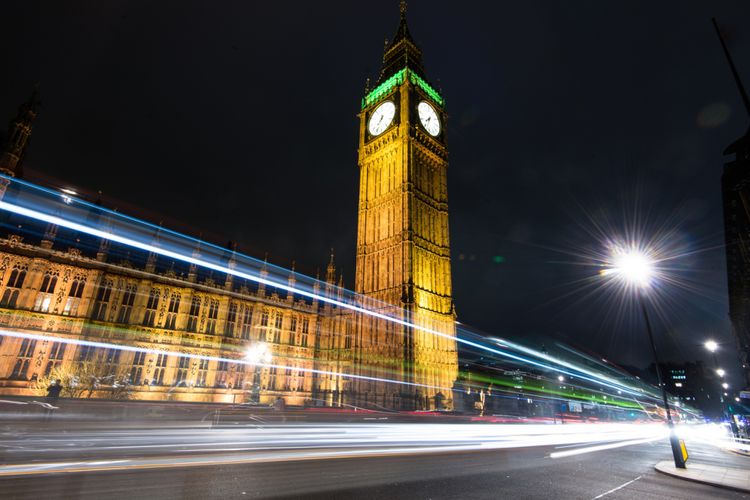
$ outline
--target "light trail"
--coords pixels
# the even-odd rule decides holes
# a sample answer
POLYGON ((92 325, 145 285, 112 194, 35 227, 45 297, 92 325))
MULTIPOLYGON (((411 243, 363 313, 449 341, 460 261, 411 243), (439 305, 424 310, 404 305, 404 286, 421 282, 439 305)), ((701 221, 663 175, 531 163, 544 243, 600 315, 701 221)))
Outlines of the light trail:
MULTIPOLYGON (((449 339, 480 350, 548 370, 556 371, 570 376, 574 376, 609 387, 616 390, 621 390, 635 396, 642 396, 642 393, 634 390, 628 386, 595 374, 582 375, 492 347, 470 340, 421 326, 414 323, 324 295, 274 281, 227 265, 219 264, 141 241, 100 229, 4 201, 0 201, 0 209, 13 213, 111 241, 222 273, 245 279, 329 304, 443 338, 449 339)), ((373 377, 357 376, 367 380, 392 382, 409 385, 415 384, 388 379, 384 380, 373 377)), ((146 223, 133 218, 125 217, 142 224, 146 223)), ((111 212, 118 217, 123 217, 121 213, 111 212)), ((322 372, 333 375, 343 375, 345 374, 322 372)), ((108 211, 97 206, 97 210, 108 211)), ((350 373, 345 375, 349 377, 355 377, 350 373)), ((25 183, 25 185, 37 188, 33 185, 25 183)), ((432 388, 433 386, 421 385, 432 388)), ((179 233, 173 233, 182 237, 179 233)))
POLYGON ((667 431, 657 436, 636 440, 624 441, 620 442, 581 448, 560 452, 554 452, 550 454, 550 458, 561 458, 611 449, 639 444, 642 444, 659 440, 666 438, 669 434, 667 431))
MULTIPOLYGON (((152 354, 166 354, 184 358, 213 361, 226 362, 251 366, 256 366, 285 369, 289 366, 271 363, 253 362, 246 360, 203 355, 169 350, 165 350, 87 340, 29 333, 4 329, 0 329, 0 335, 10 337, 25 339, 58 342, 67 344, 107 349, 115 349, 130 352, 140 352, 152 354)), ((375 381, 443 390, 453 388, 448 388, 399 380, 375 377, 301 367, 295 369, 308 373, 337 376, 362 380, 375 381)))
MULTIPOLYGON (((541 425, 512 425, 384 423, 380 424, 306 424, 284 425, 259 429, 251 427, 239 430, 175 429, 145 429, 108 434, 94 440, 89 432, 70 431, 65 435, 39 433, 15 436, 0 441, 7 458, 17 459, 0 467, 0 476, 82 472, 107 470, 202 466, 235 463, 253 463, 429 454, 577 445, 604 443, 598 449, 637 444, 662 438, 665 431, 664 425, 597 424, 541 425), (76 460, 80 455, 97 456, 96 460, 76 460)), ((571 450, 578 453, 593 447, 571 450)))
MULTIPOLYGON (((610 384, 609 387, 612 388, 622 385, 616 380, 601 376, 601 375, 573 364, 546 354, 520 345, 503 339, 493 338, 493 340, 499 343, 504 344, 516 350, 539 357, 553 363, 590 376, 598 380, 604 381, 610 384)), ((570 374, 571 373, 560 371, 562 373, 570 374)), ((644 393, 639 393, 641 397, 644 393)), ((575 375, 579 377, 581 375, 575 375)), ((630 394, 634 394, 632 391, 630 394)))

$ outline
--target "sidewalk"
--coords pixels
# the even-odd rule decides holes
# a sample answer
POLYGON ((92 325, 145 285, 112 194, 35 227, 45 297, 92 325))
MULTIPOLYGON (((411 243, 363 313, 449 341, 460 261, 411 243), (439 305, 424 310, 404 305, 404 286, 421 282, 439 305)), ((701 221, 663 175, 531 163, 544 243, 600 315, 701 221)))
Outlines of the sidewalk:
POLYGON ((695 482, 746 492, 750 492, 750 470, 715 466, 711 465, 689 462, 686 469, 679 469, 675 467, 673 461, 668 460, 657 463, 655 469, 659 472, 683 479, 695 482))

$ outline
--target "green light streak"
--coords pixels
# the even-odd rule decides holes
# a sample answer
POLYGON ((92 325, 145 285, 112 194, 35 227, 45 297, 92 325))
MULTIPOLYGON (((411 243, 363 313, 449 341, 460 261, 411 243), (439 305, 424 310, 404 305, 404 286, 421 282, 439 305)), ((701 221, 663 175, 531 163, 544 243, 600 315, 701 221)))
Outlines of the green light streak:
POLYGON ((374 89, 365 96, 362 101, 362 109, 379 101, 391 92, 396 86, 400 85, 404 82, 407 74, 411 83, 419 87, 433 99, 440 106, 444 106, 444 99, 424 80, 415 73, 407 68, 403 68, 374 89))
POLYGON ((592 402, 604 405, 612 405, 625 408, 634 409, 640 409, 639 405, 631 401, 621 399, 610 395, 605 399, 601 395, 583 390, 577 390, 572 387, 566 390, 551 388, 547 388, 540 384, 529 383, 530 381, 519 382, 512 380, 505 380, 501 378, 488 376, 476 373, 470 373, 470 380, 467 378, 469 372, 461 371, 459 377, 466 381, 477 381, 516 389, 520 387, 524 390, 537 392, 549 395, 559 396, 566 399, 572 399, 579 400, 583 402, 592 402))

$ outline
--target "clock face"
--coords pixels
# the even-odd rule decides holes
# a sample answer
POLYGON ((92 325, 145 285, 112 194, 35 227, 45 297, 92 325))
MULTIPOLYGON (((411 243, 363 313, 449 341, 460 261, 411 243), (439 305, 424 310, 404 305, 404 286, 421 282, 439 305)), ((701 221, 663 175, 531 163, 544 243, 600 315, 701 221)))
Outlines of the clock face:
POLYGON ((441 126, 437 113, 431 105, 425 101, 423 101, 418 104, 417 109, 419 118, 422 125, 429 134, 436 137, 440 132, 441 126))
POLYGON ((395 104, 391 101, 386 101, 376 108, 370 117, 368 128, 370 134, 374 136, 379 135, 387 129, 393 121, 396 110, 395 104))

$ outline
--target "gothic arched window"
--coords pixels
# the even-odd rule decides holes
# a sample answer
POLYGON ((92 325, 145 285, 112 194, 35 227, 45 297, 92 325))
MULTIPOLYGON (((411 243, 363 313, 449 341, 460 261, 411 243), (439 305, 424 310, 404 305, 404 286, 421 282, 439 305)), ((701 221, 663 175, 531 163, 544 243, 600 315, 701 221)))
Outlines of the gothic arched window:
POLYGON ((217 318, 218 318, 219 301, 211 298, 209 306, 206 329, 205 333, 211 334, 215 334, 217 318))
POLYGON ((118 312, 118 323, 129 323, 132 310, 136 294, 137 285, 133 284, 126 285, 124 290, 120 308, 118 312))
POLYGON ((66 302, 63 311, 63 315, 76 315, 83 293, 86 282, 85 276, 76 276, 71 284, 66 302))
POLYGON ((6 289, 0 299, 0 306, 4 307, 15 308, 17 303, 18 298, 26 276, 26 268, 17 265, 13 268, 6 284, 6 289))
POLYGON ((168 329, 175 329, 176 325, 176 321, 178 313, 180 302, 180 295, 177 293, 173 293, 170 298, 166 320, 164 327, 168 329))
POLYGON ((160 294, 158 289, 155 288, 150 291, 149 298, 147 303, 143 321, 143 326, 153 327, 155 324, 157 306, 158 308, 159 296, 160 294))
POLYGON ((194 296, 192 299, 188 317, 187 326, 187 331, 193 332, 197 332, 198 323, 198 319, 200 311, 201 301, 200 297, 194 296))
POLYGON ((94 307, 92 315, 92 319, 101 321, 105 320, 113 286, 113 281, 109 279, 104 279, 101 283, 99 287, 95 298, 94 307))
POLYGON ((229 337, 233 336, 236 323, 237 319, 237 311, 238 307, 236 302, 230 302, 228 309, 227 319, 225 327, 225 335, 229 337))
POLYGON ((44 275, 42 283, 35 301, 33 309, 36 311, 44 312, 48 312, 51 304, 58 279, 57 273, 48 272, 44 275))

